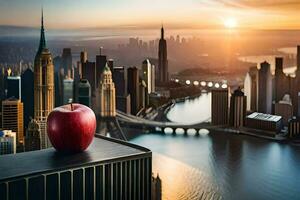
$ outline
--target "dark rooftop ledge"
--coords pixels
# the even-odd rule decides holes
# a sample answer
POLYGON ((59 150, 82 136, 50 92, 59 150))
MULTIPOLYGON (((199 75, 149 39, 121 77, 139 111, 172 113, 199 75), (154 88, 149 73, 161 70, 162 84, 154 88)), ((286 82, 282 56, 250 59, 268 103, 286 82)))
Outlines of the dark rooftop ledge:
POLYGON ((51 173, 57 171, 66 170, 72 168, 79 168, 84 166, 104 163, 121 161, 125 159, 135 159, 141 157, 151 157, 152 153, 149 149, 123 141, 105 137, 100 135, 96 135, 91 145, 85 152, 74 154, 60 154, 53 148, 36 151, 14 154, 0 156, 0 183, 12 179, 33 176, 42 173, 51 173))

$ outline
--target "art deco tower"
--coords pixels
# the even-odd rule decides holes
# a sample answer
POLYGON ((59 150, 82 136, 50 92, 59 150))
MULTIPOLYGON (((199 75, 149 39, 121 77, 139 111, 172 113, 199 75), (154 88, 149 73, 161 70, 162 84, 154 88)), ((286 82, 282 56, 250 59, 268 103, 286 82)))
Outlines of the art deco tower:
POLYGON ((161 37, 159 41, 159 49, 158 56, 159 60, 158 67, 158 80, 160 83, 164 83, 168 82, 168 68, 167 51, 167 43, 165 39, 164 38, 164 29, 162 26, 161 31, 161 37))
POLYGON ((116 115, 116 105, 115 90, 115 86, 112 78, 112 74, 110 69, 107 64, 106 65, 103 71, 99 85, 100 97, 100 116, 103 117, 115 117, 116 115))
POLYGON ((46 130, 46 124, 47 118, 49 114, 53 109, 54 105, 54 68, 50 51, 47 49, 46 45, 44 29, 43 18, 43 11, 42 13, 40 42, 37 54, 36 55, 34 63, 34 118, 40 126, 41 132, 41 148, 48 148, 50 145, 47 135, 46 130))

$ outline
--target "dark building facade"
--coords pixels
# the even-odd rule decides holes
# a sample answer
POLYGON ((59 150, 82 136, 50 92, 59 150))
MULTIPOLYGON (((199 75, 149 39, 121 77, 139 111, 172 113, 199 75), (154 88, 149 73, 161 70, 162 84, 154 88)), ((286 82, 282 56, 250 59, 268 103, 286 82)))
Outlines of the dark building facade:
POLYGON ((258 112, 262 113, 271 114, 272 112, 272 103, 273 95, 272 97, 273 92, 272 83, 272 76, 270 66, 270 64, 266 62, 262 62, 264 63, 261 63, 261 67, 258 73, 258 112))
POLYGON ((294 117, 288 121, 288 137, 291 138, 299 137, 300 133, 300 118, 298 117, 294 117))
POLYGON ((234 127, 237 128, 244 126, 246 114, 247 101, 246 97, 240 88, 236 90, 235 90, 230 99, 230 111, 229 124, 234 127))
POLYGON ((64 70, 64 75, 67 75, 72 69, 72 57, 71 48, 64 48, 62 53, 61 60, 61 66, 64 70))
POLYGON ((151 194, 152 154, 150 150, 136 145, 123 142, 101 136, 96 136, 90 147, 87 151, 77 154, 58 154, 54 149, 50 149, 0 157, 0 164, 5 170, 0 171, 0 199, 52 199, 76 199, 80 200, 87 199, 111 200, 115 199, 146 200, 151 200, 151 194), (36 166, 31 163, 36 161, 40 162, 36 166), (13 168, 10 166, 19 166, 13 168))
POLYGON ((289 77, 286 76, 283 71, 283 58, 279 57, 276 57, 275 60, 275 101, 277 102, 281 101, 285 94, 290 94, 290 88, 289 77))
POLYGON ((55 91, 54 90, 55 94, 55 107, 61 106, 62 105, 63 97, 62 99, 63 95, 63 85, 64 75, 62 71, 60 70, 54 73, 54 81, 55 85, 54 83, 55 91))
POLYGON ((89 81, 91 88, 92 96, 95 96, 96 86, 96 67, 95 62, 90 62, 88 61, 82 64, 82 77, 83 79, 87 79, 89 81))
POLYGON ((257 104, 258 96, 257 98, 258 88, 258 70, 256 66, 255 67, 251 67, 249 71, 249 73, 251 80, 251 89, 250 87, 251 92, 250 105, 250 110, 253 111, 257 111, 257 104))
POLYGON ((113 76, 113 80, 115 84, 116 92, 116 96, 125 96, 127 92, 127 80, 126 71, 124 67, 115 67, 112 72, 113 76))
POLYGON ((164 37, 164 29, 162 26, 161 31, 161 37, 159 41, 158 61, 158 73, 159 77, 157 77, 159 82, 161 83, 165 83, 168 82, 168 67, 167 50, 167 43, 164 37))
POLYGON ((213 125, 224 125, 228 124, 228 97, 228 90, 226 89, 219 89, 217 90, 212 90, 212 94, 211 113, 211 121, 213 125))
POLYGON ((6 98, 11 98, 13 97, 17 99, 21 99, 21 77, 19 76, 8 76, 7 79, 7 94, 6 98))
POLYGON ((24 110, 24 128, 27 128, 28 124, 30 121, 30 117, 33 117, 34 115, 34 76, 33 71, 29 68, 27 68, 21 76, 21 101, 23 102, 24 110))
POLYGON ((139 96, 140 98, 139 89, 139 72, 137 68, 135 67, 131 67, 127 69, 128 79, 128 94, 130 94, 131 102, 131 113, 134 115, 136 115, 139 110, 140 107, 139 102, 139 96))
POLYGON ((96 84, 97 88, 99 86, 99 82, 101 78, 101 75, 104 69, 107 62, 107 57, 104 55, 102 55, 102 48, 100 48, 100 55, 97 55, 96 58, 96 84))
POLYGON ((91 87, 87 79, 81 79, 78 85, 78 103, 85 105, 89 107, 91 107, 91 87))

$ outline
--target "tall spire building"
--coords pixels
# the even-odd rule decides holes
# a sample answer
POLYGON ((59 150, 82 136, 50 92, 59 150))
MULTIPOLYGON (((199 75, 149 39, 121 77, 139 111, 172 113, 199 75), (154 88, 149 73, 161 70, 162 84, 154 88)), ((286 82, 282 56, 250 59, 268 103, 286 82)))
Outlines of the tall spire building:
POLYGON ((41 134, 41 148, 47 148, 51 146, 48 138, 46 130, 46 126, 47 118, 49 114, 53 109, 54 105, 54 67, 52 57, 50 52, 46 46, 45 34, 44 30, 43 11, 42 12, 41 27, 41 31, 39 47, 35 58, 34 65, 34 118, 40 126, 41 134))
POLYGON ((168 67, 167 50, 167 43, 165 39, 164 38, 164 29, 162 25, 161 32, 161 37, 159 41, 158 61, 158 80, 160 83, 164 83, 168 82, 168 67))

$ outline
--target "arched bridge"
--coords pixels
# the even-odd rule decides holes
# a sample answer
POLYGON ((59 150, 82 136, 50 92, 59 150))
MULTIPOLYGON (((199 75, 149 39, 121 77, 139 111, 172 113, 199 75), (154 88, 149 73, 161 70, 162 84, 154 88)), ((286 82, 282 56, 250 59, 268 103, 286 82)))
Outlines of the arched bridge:
POLYGON ((209 129, 207 130, 216 129, 220 127, 218 126, 214 126, 208 123, 190 124, 184 124, 172 122, 162 122, 149 120, 135 116, 131 115, 129 115, 120 111, 117 111, 117 118, 120 123, 134 128, 138 128, 142 129, 156 132, 159 131, 163 133, 165 133, 166 128, 167 129, 171 130, 174 135, 178 129, 179 129, 183 130, 184 134, 187 134, 189 129, 194 129, 197 135, 199 133, 200 129, 209 129))

